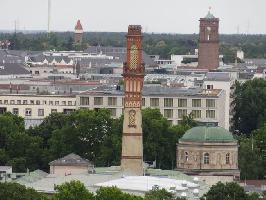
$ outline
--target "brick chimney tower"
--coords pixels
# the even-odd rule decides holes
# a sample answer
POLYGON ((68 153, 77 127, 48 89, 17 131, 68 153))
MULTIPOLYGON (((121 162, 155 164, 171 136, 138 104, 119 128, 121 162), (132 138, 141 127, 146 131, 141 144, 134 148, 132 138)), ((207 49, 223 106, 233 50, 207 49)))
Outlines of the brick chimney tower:
POLYGON ((205 69, 214 70, 218 68, 219 66, 219 18, 215 18, 213 14, 211 14, 210 9, 208 13, 204 18, 200 18, 200 25, 199 40, 198 61, 198 68, 205 69))
POLYGON ((82 42, 83 32, 83 28, 81 24, 80 20, 78 20, 75 27, 75 31, 74 42, 76 44, 81 44, 82 42))
POLYGON ((142 39, 141 26, 137 25, 129 25, 128 32, 126 36, 127 42, 127 58, 125 63, 123 67, 124 89, 125 92, 124 107, 123 136, 122 137, 122 148, 121 167, 123 172, 128 173, 134 175, 143 176, 143 148, 142 125, 142 116, 141 112, 142 96, 142 92, 144 77, 145 68, 142 62, 142 39))

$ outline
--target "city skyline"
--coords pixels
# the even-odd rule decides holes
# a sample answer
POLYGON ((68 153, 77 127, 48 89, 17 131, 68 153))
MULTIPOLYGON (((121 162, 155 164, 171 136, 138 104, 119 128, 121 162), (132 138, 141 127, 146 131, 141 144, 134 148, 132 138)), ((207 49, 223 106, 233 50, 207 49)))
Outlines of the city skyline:
MULTIPOLYGON (((199 25, 199 18, 203 17, 207 14, 209 6, 214 16, 220 18, 220 33, 233 33, 266 34, 266 26, 261 26, 263 20, 266 16, 264 9, 266 6, 266 1, 262 0, 256 0, 252 1, 246 0, 235 0, 231 1, 227 0, 204 0, 200 1, 192 0, 184 1, 168 0, 162 1, 156 0, 151 3, 147 1, 135 0, 133 4, 120 0, 106 1, 108 0, 101 0, 92 3, 81 0, 71 1, 55 0, 51 0, 51 23, 50 27, 51 31, 73 31, 76 21, 80 18, 84 31, 125 32, 128 24, 141 24, 144 32, 165 33, 198 33, 199 25)), ((47 30, 48 18, 48 0, 26 0, 22 1, 14 0, 3 0, 1 5, 2 9, 2 16, 0 20, 1 30, 14 30, 16 25, 16 30, 47 30), (12 12, 9 11, 12 7, 12 12)))

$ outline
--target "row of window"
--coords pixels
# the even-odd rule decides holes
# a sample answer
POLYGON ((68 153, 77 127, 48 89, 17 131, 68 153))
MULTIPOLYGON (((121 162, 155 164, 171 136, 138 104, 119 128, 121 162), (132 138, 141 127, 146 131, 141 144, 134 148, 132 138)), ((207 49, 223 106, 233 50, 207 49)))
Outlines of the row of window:
MULTIPOLYGON (((210 162, 210 157, 209 153, 204 153, 203 158, 204 165, 205 164, 209 164, 210 162)), ((230 164, 230 153, 227 153, 225 157, 225 164, 230 164)), ((187 162, 189 160, 189 156, 188 152, 185 152, 185 161, 187 162)))
MULTIPOLYGON (((200 110, 192 110, 191 113, 193 117, 193 118, 197 119, 202 118, 202 111, 200 110)), ((215 110, 206 110, 206 118, 210 118, 214 119, 216 118, 216 114, 215 110)), ((169 118, 173 118, 173 109, 164 109, 164 117, 169 118)), ((178 109, 178 118, 180 118, 180 120, 183 116, 187 116, 189 114, 187 110, 185 109, 178 109)), ((117 109, 115 108, 107 108, 110 110, 111 114, 111 116, 116 117, 117 115, 117 109)), ((123 108, 122 111, 123 113, 123 108)))
MULTIPOLYGON (((202 114, 201 110, 192 110, 191 113, 194 119, 195 118, 202 118, 202 114)), ((169 118, 173 118, 173 109, 164 109, 164 117, 169 118)), ((183 116, 187 116, 189 114, 186 109, 178 109, 178 118, 182 118, 183 116)), ((215 110, 206 110, 206 118, 215 118, 215 110)))
MULTIPOLYGON (((25 116, 32 116, 32 109, 30 108, 26 108, 25 111, 25 116)), ((37 113, 38 111, 38 116, 44 116, 44 109, 38 109, 37 113)), ((13 114, 18 115, 19 115, 19 108, 13 108, 12 111, 13 114)), ((51 109, 51 113, 56 113, 57 111, 57 109, 51 109)))
MULTIPOLYGON (((164 98, 164 107, 173 107, 173 98, 164 98)), ((202 99, 192 99, 192 107, 202 107, 202 99)), ((117 106, 117 97, 108 97, 108 105, 111 106, 117 106)), ((150 106, 153 107, 159 107, 159 98, 150 98, 150 106)), ((206 107, 211 108, 215 108, 215 99, 206 99, 206 107)), ((89 97, 81 97, 80 100, 80 105, 89 105, 90 103, 89 97)), ((103 97, 94 97, 94 105, 103 105, 103 97)), ((187 107, 187 99, 178 99, 178 107, 187 107)), ((145 106, 145 98, 142 98, 142 106, 145 106)), ((122 106, 123 104, 124 98, 122 98, 122 106)))
POLYGON ((0 100, 0 104, 4 104, 9 105, 7 104, 14 105, 30 105, 28 104, 33 105, 58 105, 67 106, 65 105, 72 106, 76 104, 76 102, 74 101, 61 101, 61 104, 60 101, 52 101, 42 100, 44 101, 36 100, 15 100, 17 101, 13 100, 0 100))

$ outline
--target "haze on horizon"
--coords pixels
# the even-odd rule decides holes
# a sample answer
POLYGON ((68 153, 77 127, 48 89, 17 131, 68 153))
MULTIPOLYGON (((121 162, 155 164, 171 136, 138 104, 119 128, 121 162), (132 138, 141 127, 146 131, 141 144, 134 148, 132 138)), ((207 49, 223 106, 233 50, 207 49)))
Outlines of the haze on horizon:
MULTIPOLYGON (((83 26, 84 31, 122 32, 126 32, 128 24, 140 24, 145 32, 166 33, 198 33, 199 23, 199 18, 204 17, 207 13, 210 6, 211 11, 216 17, 220 18, 220 33, 233 33, 266 34, 266 26, 264 22, 266 18, 266 0, 171 0, 136 0, 132 1, 126 0, 99 0, 95 1, 83 0, 51 0, 51 31, 73 31, 77 19, 80 19, 83 26)), ((22 30, 47 30, 48 8, 48 0, 1 0, 1 7, 0 30, 14 30, 16 20, 17 29, 22 30)))

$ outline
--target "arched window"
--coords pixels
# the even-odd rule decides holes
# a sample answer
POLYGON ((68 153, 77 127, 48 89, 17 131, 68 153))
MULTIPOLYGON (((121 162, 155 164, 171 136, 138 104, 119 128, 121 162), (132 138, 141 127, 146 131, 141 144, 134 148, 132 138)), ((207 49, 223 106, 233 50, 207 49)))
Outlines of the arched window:
POLYGON ((188 152, 185 152, 185 161, 188 161, 188 152))
POLYGON ((209 164, 209 153, 205 153, 204 156, 204 164, 209 164))
POLYGON ((226 164, 229 164, 230 162, 230 153, 227 153, 226 156, 226 164))

